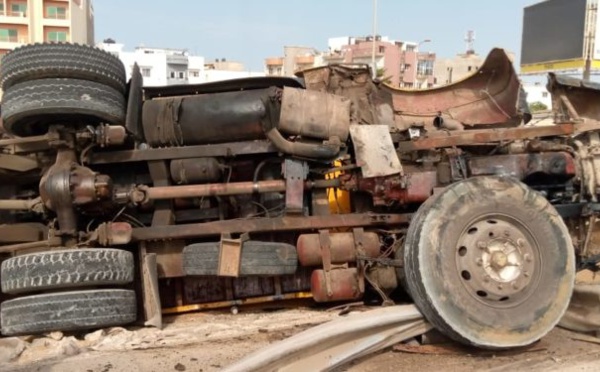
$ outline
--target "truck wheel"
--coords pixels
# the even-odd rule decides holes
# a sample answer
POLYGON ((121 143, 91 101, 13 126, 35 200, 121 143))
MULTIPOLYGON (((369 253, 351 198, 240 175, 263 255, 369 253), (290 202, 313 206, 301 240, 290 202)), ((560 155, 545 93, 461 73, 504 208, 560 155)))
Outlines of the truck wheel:
POLYGON ((415 303, 427 319, 442 332, 456 341, 484 348, 498 349, 529 345, 542 337, 556 325, 566 310, 573 288, 575 267, 573 246, 567 229, 557 212, 542 195, 515 180, 499 177, 477 177, 453 184, 423 204, 408 230, 404 250, 406 285, 415 303))
POLYGON ((131 283, 134 277, 134 262, 132 253, 124 250, 102 248, 89 248, 52 251, 28 254, 11 258, 2 262, 0 272, 0 280, 3 293, 12 294, 17 294, 48 290, 105 285, 119 285, 131 283))
POLYGON ((52 293, 28 296, 6 301, 0 305, 1 333, 7 336, 11 335, 30 334, 55 331, 73 331, 121 325, 127 324, 135 321, 137 316, 135 292, 131 290, 117 289, 106 289, 52 293))
POLYGON ((81 123, 90 124, 104 122, 115 124, 123 124, 125 116, 125 97, 113 88, 99 83, 74 79, 41 79, 21 83, 13 86, 4 92, 2 107, 2 117, 5 130, 10 133, 20 136, 26 136, 42 134, 46 132, 49 124, 56 122, 61 123, 81 123))
POLYGON ((18 48, 4 56, 0 70, 0 81, 4 91, 15 85, 27 81, 49 78, 71 78, 91 81, 110 86, 121 93, 125 93, 126 81, 126 73, 122 62, 116 57, 107 52, 91 46, 74 44, 58 43, 49 43, 45 44, 36 44, 28 45, 18 48))
MULTIPOLYGON (((290 244, 271 242, 249 241, 244 243, 241 254, 240 271, 240 275, 245 276, 260 276, 287 275, 295 273, 298 265, 298 260, 296 248, 290 244)), ((200 243, 190 245, 184 248, 183 253, 183 270, 186 275, 208 275, 213 276, 218 274, 219 258, 219 243, 200 243)))

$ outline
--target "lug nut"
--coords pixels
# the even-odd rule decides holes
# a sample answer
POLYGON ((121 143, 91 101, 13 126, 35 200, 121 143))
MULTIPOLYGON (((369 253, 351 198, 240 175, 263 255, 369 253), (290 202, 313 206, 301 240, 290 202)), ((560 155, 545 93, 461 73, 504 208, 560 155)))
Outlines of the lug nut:
POLYGON ((487 246, 488 245, 484 242, 481 241, 477 242, 477 247, 481 249, 485 249, 487 246))
POLYGON ((483 261, 482 258, 478 258, 476 261, 477 266, 481 266, 483 265, 483 261))
POLYGON ((484 282, 488 283, 490 281, 491 277, 489 275, 485 275, 483 279, 484 282))
POLYGON ((512 288, 516 290, 517 289, 519 288, 517 281, 513 281, 515 282, 512 282, 512 288))

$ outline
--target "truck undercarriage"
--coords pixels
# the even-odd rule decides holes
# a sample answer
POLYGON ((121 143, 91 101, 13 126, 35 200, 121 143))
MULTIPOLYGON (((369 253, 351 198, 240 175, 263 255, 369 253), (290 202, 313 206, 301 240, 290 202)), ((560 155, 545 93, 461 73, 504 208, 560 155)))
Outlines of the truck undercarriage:
POLYGON ((136 65, 129 83, 118 59, 97 49, 67 44, 45 44, 22 47, 4 57, 0 73, 3 88, 2 117, 5 134, 0 141, 0 252, 4 257, 0 279, 4 298, 0 313, 3 335, 87 329, 135 322, 141 309, 147 324, 160 326, 160 314, 278 300, 312 297, 317 302, 354 301, 374 294, 382 304, 392 304, 398 293, 406 291, 429 322, 449 337, 461 342, 487 348, 504 348, 532 344, 555 326, 569 304, 576 270, 594 264, 599 252, 595 228, 598 211, 600 112, 596 103, 600 91, 587 83, 551 75, 548 82, 554 105, 552 124, 532 124, 520 83, 505 52, 495 48, 476 74, 452 85, 426 91, 401 91, 372 80, 369 69, 362 66, 329 66, 303 71, 298 78, 256 78, 200 85, 142 88, 142 77, 136 65))

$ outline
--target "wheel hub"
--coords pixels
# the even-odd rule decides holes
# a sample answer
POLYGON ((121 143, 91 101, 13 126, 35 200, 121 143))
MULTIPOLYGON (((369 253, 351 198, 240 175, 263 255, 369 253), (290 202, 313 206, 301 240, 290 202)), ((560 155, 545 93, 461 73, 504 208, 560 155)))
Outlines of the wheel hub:
POLYGON ((483 268, 486 274, 495 281, 501 283, 506 283, 517 279, 521 274, 521 268, 523 259, 519 248, 510 240, 501 238, 489 242, 481 255, 483 263, 483 268))
POLYGON ((504 216, 491 216, 487 215, 469 224, 459 238, 456 259, 457 269, 463 284, 474 297, 487 303, 492 302, 514 303, 519 302, 528 295, 533 273, 539 257, 537 244, 531 236, 523 223, 504 216))

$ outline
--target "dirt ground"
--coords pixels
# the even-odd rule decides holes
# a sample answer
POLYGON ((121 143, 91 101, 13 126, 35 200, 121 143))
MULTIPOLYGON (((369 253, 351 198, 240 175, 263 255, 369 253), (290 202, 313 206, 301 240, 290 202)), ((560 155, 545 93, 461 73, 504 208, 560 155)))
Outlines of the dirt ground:
MULTIPOLYGON (((339 317, 339 312, 303 308, 272 311, 249 311, 242 309, 236 316, 229 313, 196 313, 167 318, 167 323, 163 330, 148 328, 113 328, 80 335, 66 335, 55 333, 43 337, 6 340, 0 347, 7 351, 6 345, 13 345, 16 351, 13 360, 0 364, 0 371, 46 371, 61 372, 66 371, 105 372, 166 371, 187 371, 210 372, 219 370, 253 351, 313 326, 339 317)), ((388 349, 352 363, 337 371, 375 372, 411 370, 426 371, 600 371, 600 345, 592 342, 576 340, 581 335, 557 328, 536 345, 525 350, 505 352, 491 352, 459 347, 455 345, 445 346, 434 345, 413 347, 411 353, 388 349)))

